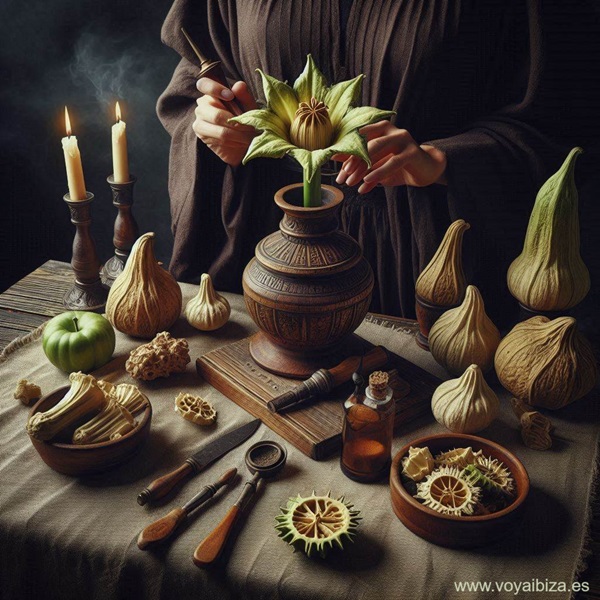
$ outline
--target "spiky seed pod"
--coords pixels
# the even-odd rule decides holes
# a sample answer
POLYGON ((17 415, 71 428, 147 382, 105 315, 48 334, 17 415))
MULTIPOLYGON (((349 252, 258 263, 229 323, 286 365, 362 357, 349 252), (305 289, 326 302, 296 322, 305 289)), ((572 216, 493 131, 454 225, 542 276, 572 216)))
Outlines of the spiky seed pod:
POLYGON ((296 549, 300 549, 309 557, 317 554, 324 558, 331 549, 335 547, 343 550, 345 541, 352 542, 361 517, 358 510, 353 510, 353 505, 345 502, 343 496, 337 499, 332 498, 330 491, 324 496, 317 496, 313 490, 311 497, 298 496, 288 500, 287 506, 281 508, 282 513, 276 517, 277 524, 275 528, 281 538, 296 549))
POLYGON ((458 516, 465 516, 472 515, 481 495, 481 489, 462 477, 460 471, 457 467, 440 467, 434 471, 422 482, 417 485, 417 493, 414 498, 422 500, 424 505, 442 514, 458 516))
POLYGON ((327 106, 322 102, 313 97, 307 102, 301 102, 295 114, 295 117, 291 125, 290 136, 292 143, 298 147, 311 151, 327 148, 330 144, 333 136, 334 130, 329 115, 327 106))
POLYGON ((481 456, 476 459, 475 466, 479 472, 492 482, 495 487, 507 494, 511 495, 514 491, 514 480, 510 472, 502 462, 496 459, 489 457, 481 456))

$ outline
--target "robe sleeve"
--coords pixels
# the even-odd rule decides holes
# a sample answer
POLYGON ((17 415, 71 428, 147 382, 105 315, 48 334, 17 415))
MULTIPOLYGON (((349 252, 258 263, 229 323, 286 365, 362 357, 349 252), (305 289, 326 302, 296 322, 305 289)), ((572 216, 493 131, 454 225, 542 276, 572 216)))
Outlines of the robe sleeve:
MULTIPOLYGON (((571 147, 579 144, 586 152, 578 165, 579 179, 585 179, 592 157, 597 153, 600 125, 597 113, 600 102, 600 38, 598 10, 583 2, 567 9, 559 3, 530 1, 522 23, 524 32, 511 20, 504 24, 507 30, 498 51, 499 57, 498 68, 490 73, 487 87, 491 100, 510 96, 510 101, 488 115, 476 118, 459 134, 427 142, 445 152, 447 159, 447 199, 450 219, 463 218, 473 225, 465 237, 465 257, 472 281, 481 286, 495 314, 505 312, 506 302, 515 303, 507 293, 506 269, 521 250, 530 212, 537 192, 541 185, 561 164, 571 147), (526 41, 520 54, 518 36, 526 41)), ((421 270, 430 257, 420 254, 421 270)), ((416 202, 423 193, 415 190, 410 193, 416 202)), ((582 198, 582 212, 587 210, 586 199, 582 198)))

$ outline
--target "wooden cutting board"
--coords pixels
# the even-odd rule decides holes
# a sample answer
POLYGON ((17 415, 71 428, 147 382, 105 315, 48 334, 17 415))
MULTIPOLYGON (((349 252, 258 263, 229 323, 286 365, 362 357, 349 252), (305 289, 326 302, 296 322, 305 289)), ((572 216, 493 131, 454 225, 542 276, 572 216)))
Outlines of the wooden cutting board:
MULTIPOLYGON (((281 414, 273 414, 266 406, 267 402, 298 385, 299 381, 271 374, 254 363, 249 352, 249 337, 210 352, 196 360, 197 372, 215 388, 254 416, 261 419, 266 425, 308 456, 316 460, 324 459, 341 448, 341 435, 343 420, 343 402, 354 389, 351 382, 333 390, 328 396, 312 400, 302 408, 281 414)), ((431 411, 431 397, 440 380, 414 364, 391 352, 393 365, 390 371, 390 380, 396 402, 396 427, 403 425, 431 411)), ((372 346, 363 340, 366 347, 372 346)))

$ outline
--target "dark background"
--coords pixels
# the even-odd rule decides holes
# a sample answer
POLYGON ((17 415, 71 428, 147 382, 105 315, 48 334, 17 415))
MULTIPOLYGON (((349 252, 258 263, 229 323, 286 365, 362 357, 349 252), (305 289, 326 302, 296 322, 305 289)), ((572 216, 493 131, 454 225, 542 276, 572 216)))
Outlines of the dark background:
POLYGON ((136 1, 132 0, 0 0, 0 191, 1 205, 0 236, 0 292, 50 258, 70 262, 74 228, 62 197, 68 191, 61 141, 64 134, 64 106, 68 105, 74 133, 78 138, 87 189, 94 194, 92 231, 101 261, 105 262, 113 253, 112 234, 115 212, 106 178, 112 173, 111 136, 115 100, 120 101, 127 127, 131 173, 137 176, 134 211, 141 231, 156 231, 156 257, 168 264, 172 246, 167 185, 169 138, 155 114, 156 100, 167 85, 179 57, 160 42, 160 27, 171 5, 171 0, 136 1))

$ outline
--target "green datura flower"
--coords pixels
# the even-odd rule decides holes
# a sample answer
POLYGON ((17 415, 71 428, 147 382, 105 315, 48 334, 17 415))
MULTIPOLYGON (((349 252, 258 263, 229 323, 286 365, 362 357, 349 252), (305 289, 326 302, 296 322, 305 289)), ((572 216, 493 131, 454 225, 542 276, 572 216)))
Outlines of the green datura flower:
POLYGON ((267 106, 247 112, 230 120, 253 127, 263 133, 254 138, 243 160, 243 164, 254 158, 261 157, 280 158, 287 154, 292 156, 303 166, 305 183, 311 183, 316 174, 320 174, 320 167, 337 153, 359 156, 371 167, 365 138, 357 132, 363 126, 392 117, 396 113, 369 107, 353 107, 361 94, 363 75, 329 86, 309 54, 305 68, 292 87, 258 70, 261 75, 267 106))

